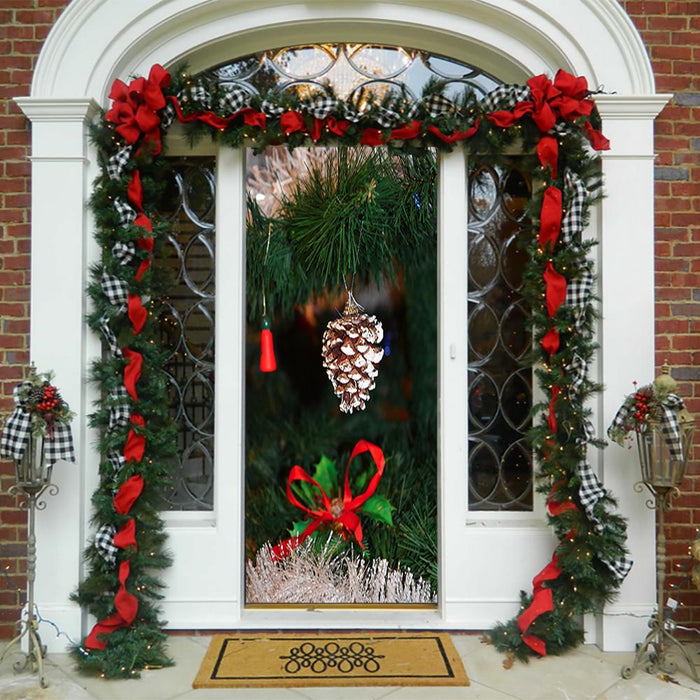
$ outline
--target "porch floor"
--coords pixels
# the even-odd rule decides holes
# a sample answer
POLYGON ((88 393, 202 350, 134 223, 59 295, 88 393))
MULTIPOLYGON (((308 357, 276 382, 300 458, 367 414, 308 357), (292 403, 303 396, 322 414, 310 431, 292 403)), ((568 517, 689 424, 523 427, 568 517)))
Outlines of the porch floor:
MULTIPOLYGON (((586 645, 561 657, 547 657, 524 664, 516 662, 509 671, 502 667, 504 656, 481 642, 479 634, 454 634, 453 639, 471 682, 470 687, 399 687, 263 689, 215 689, 193 690, 191 685, 210 641, 210 636, 175 634, 170 638, 170 652, 177 664, 172 668, 143 672, 141 679, 109 681, 83 675, 76 670, 68 654, 48 654, 45 660, 46 675, 50 685, 47 689, 40 689, 36 675, 25 673, 14 675, 11 655, 0 667, 0 698, 11 700, 43 698, 54 700, 85 700, 96 698, 115 700, 150 700, 222 698, 292 700, 314 699, 350 700, 426 698, 430 700, 461 698, 543 700, 567 699, 634 700, 674 700, 684 698, 700 698, 700 686, 680 671, 663 679, 639 670, 631 680, 620 679, 620 668, 632 660, 632 653, 603 653, 596 646, 586 645)), ((687 646, 692 658, 700 664, 700 643, 687 646)))

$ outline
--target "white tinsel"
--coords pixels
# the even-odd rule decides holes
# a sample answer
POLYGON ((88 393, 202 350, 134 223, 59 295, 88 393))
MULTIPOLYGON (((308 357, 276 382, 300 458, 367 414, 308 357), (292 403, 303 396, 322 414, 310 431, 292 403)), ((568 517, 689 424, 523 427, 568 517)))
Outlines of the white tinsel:
POLYGON ((279 561, 272 561, 270 544, 263 545, 256 554, 255 560, 249 559, 246 565, 246 598, 248 603, 322 603, 370 604, 393 603, 407 604, 414 603, 436 603, 436 598, 429 584, 421 578, 415 579, 410 570, 392 569, 386 559, 368 559, 352 557, 347 554, 332 555, 329 539, 322 551, 317 551, 310 539, 279 561))

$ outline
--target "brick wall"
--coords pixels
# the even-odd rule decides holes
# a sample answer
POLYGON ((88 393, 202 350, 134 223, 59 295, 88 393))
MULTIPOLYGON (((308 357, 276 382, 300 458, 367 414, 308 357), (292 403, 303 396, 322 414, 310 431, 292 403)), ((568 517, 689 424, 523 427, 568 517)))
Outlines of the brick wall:
MULTIPOLYGON (((700 415, 700 1, 621 0, 647 44, 657 77, 657 91, 675 94, 656 122, 657 179, 656 204, 657 365, 668 359, 681 383, 681 391, 692 413, 700 415)), ((0 6, 0 411, 4 416, 12 407, 11 393, 28 361, 29 267, 29 133, 26 121, 10 98, 29 94, 31 75, 39 49, 50 28, 69 0, 4 0, 0 6)), ((19 611, 17 590, 23 590, 25 515, 16 509, 14 499, 5 494, 13 481, 13 467, 7 463, 0 463, 0 638, 11 636, 19 611)), ((676 595, 685 604, 677 619, 686 624, 700 625, 700 594, 695 594, 676 565, 688 562, 688 545, 700 527, 700 434, 681 496, 670 513, 668 533, 672 582, 680 586, 676 595)))
MULTIPOLYGON (((12 407, 12 389, 22 377, 29 360, 28 347, 29 320, 30 184, 29 148, 30 136, 26 119, 10 98, 29 95, 32 72, 40 49, 52 25, 69 0, 3 0, 0 4, 0 415, 6 416, 12 407)), ((7 494, 8 488, 14 483, 12 463, 0 462, 0 639, 12 636, 24 596, 26 513, 16 509, 15 499, 7 494)))
MULTIPOLYGON (((656 77, 657 92, 673 93, 673 98, 657 119, 655 128, 656 170, 655 200, 656 222, 656 363, 660 367, 667 358, 689 410, 695 415, 700 414, 700 1, 651 1, 621 0, 623 5, 641 34, 649 52, 656 77)), ((675 618, 684 625, 700 626, 700 596, 679 567, 688 564, 688 546, 700 525, 700 430, 680 496, 667 516, 669 523, 667 529, 670 583, 680 587, 671 593, 684 604, 675 618)))

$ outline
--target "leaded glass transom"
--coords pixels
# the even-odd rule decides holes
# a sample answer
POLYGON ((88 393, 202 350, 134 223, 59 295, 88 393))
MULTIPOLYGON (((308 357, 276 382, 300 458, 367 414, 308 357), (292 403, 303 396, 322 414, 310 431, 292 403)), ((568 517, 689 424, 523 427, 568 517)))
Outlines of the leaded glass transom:
POLYGON ((214 362, 215 236, 214 217, 216 192, 214 158, 173 159, 160 214, 170 223, 163 263, 171 270, 174 279, 167 296, 159 300, 158 315, 161 338, 168 353, 164 368, 167 378, 171 411, 178 429, 176 468, 173 474, 172 487, 164 491, 165 510, 208 510, 212 509, 214 490, 214 412, 215 400, 214 362))
POLYGON ((531 424, 530 413, 532 405, 532 372, 521 362, 531 346, 531 335, 527 328, 529 310, 522 296, 523 274, 527 257, 519 239, 525 218, 525 207, 530 195, 530 183, 518 168, 474 167, 469 174, 468 344, 469 510, 523 511, 532 509, 532 456, 525 435, 531 424))
POLYGON ((217 79, 221 84, 243 89, 254 95, 269 91, 273 93, 295 92, 302 98, 321 92, 326 93, 331 89, 337 97, 346 100, 368 95, 381 99, 393 93, 397 95, 405 94, 414 99, 421 96, 422 89, 432 80, 445 82, 445 95, 456 98, 467 87, 480 96, 500 84, 494 78, 466 64, 415 49, 386 45, 337 43, 333 44, 313 44, 274 49, 247 56, 206 71, 207 76, 217 79))

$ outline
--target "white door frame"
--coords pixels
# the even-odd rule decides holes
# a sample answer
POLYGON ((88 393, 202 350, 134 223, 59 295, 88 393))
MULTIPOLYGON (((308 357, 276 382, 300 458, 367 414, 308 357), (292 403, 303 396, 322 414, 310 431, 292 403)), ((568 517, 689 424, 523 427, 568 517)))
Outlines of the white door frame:
MULTIPOLYGON (((607 389, 594 407, 599 436, 633 380, 647 381, 654 368, 653 283, 653 120, 670 96, 655 94, 653 73, 640 38, 617 0, 590 0, 572 3, 544 0, 535 6, 526 0, 434 0, 427 9, 423 0, 342 3, 320 0, 299 3, 259 0, 253 5, 243 0, 131 0, 127 3, 97 3, 92 0, 73 0, 54 26, 39 57, 30 95, 16 100, 32 123, 32 250, 31 357, 40 368, 54 368, 63 393, 78 415, 74 425, 79 462, 54 470, 61 492, 38 517, 39 559, 35 594, 42 614, 77 639, 87 626, 84 614, 67 600, 82 573, 81 552, 89 539, 90 497, 97 483, 96 436, 86 423, 96 391, 84 382, 91 359, 99 355, 100 344, 83 323, 88 268, 99 257, 85 205, 96 170, 94 152, 87 142, 86 127, 98 104, 104 106, 113 79, 146 73, 154 62, 171 67, 187 56, 192 71, 267 47, 317 41, 371 41, 412 46, 470 62, 508 82, 522 82, 531 75, 565 69, 617 93, 597 99, 613 149, 603 159, 607 198, 596 210, 602 297, 601 348, 597 369, 607 389), (624 308, 625 289, 636 289, 635 314, 624 308), (53 273, 58 264, 63 272, 58 280, 53 273)), ((397 614, 386 623, 394 627, 417 626, 482 628, 517 611, 517 594, 551 555, 552 537, 543 525, 529 520, 485 520, 470 524, 466 506, 466 468, 458 468, 456 479, 441 470, 441 599, 437 614, 397 614), (474 583, 466 595, 452 594, 467 577, 474 583), (470 540, 466 548, 457 534, 470 540)), ((631 649, 643 631, 644 620, 633 616, 648 613, 653 602, 653 519, 631 487, 636 469, 632 455, 612 448, 599 457, 597 466, 630 522, 630 547, 636 563, 610 612, 588 627, 591 638, 607 649, 631 649)), ((456 390, 466 367, 465 331, 449 319, 441 318, 440 392, 456 392, 449 401, 466 401, 466 392, 456 390)), ((441 201, 441 258, 452 254, 454 224, 465 170, 464 158, 457 153, 441 158, 441 201)), ((298 626, 299 617, 242 610, 239 595, 237 612, 220 626, 298 626)), ((371 615, 329 613, 312 613, 303 624, 343 626, 378 625, 371 615)), ((465 442, 443 421, 439 438, 441 455, 453 454, 465 466, 465 442)), ((200 616, 183 596, 182 605, 165 609, 177 626, 199 627, 200 616)), ((241 557, 236 556, 232 575, 242 582, 241 557)), ((441 294, 453 293, 455 281, 441 280, 441 294)), ((228 514, 242 525, 242 510, 228 514)), ((57 640, 49 644, 59 650, 64 642, 57 640)), ((230 417, 241 408, 230 405, 230 417)), ((231 154, 231 168, 240 156, 231 154)))

